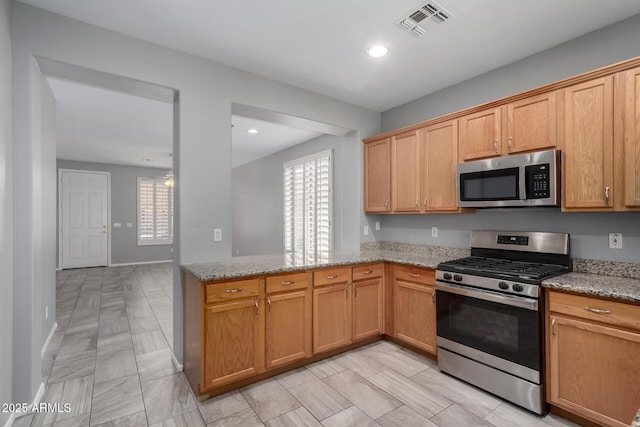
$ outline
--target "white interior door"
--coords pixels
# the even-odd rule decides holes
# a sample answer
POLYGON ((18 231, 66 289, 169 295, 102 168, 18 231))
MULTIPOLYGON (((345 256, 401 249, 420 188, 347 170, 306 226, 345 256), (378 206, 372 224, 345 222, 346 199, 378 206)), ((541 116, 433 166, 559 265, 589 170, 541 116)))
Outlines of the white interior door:
POLYGON ((108 228, 109 174, 102 172, 94 172, 61 170, 61 268, 75 268, 101 266, 107 266, 109 261, 108 252, 108 228))

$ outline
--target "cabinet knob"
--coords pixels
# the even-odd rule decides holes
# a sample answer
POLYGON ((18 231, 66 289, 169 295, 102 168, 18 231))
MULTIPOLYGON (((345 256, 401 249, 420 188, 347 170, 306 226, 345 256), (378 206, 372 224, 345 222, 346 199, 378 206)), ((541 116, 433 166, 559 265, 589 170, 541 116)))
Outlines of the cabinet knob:
POLYGON ((388 212, 390 210, 389 207, 389 199, 386 199, 385 204, 385 208, 388 212))
POLYGON ((499 153, 498 146, 498 139, 495 139, 494 142, 494 149, 495 153, 499 153))
POLYGON ((508 152, 512 152, 512 137, 509 137, 508 140, 508 152))

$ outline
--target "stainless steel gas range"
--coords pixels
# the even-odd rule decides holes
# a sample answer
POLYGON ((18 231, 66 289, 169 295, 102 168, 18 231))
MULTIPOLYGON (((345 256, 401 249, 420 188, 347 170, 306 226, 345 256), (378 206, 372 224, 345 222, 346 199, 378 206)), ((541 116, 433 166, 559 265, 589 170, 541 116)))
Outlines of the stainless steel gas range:
POLYGON ((477 386, 538 414, 545 414, 543 361, 544 357, 544 294, 541 287, 542 280, 572 271, 568 234, 560 233, 493 231, 473 231, 470 238, 471 256, 439 264, 436 271, 436 296, 438 363, 441 370, 477 386))

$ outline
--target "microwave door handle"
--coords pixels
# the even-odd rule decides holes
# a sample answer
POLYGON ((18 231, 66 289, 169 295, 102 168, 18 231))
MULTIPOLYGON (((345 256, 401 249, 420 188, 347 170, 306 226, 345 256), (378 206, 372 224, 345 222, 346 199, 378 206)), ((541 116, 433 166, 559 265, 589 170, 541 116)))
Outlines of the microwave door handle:
POLYGON ((527 199, 526 188, 526 168, 524 167, 520 167, 518 171, 519 175, 519 199, 521 200, 525 200, 527 199))

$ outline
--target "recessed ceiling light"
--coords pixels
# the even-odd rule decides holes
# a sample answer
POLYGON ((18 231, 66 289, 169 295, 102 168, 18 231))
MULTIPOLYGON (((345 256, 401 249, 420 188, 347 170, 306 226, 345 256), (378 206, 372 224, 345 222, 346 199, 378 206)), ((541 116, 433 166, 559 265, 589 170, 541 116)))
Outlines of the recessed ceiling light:
POLYGON ((381 57, 387 54, 388 50, 385 46, 381 45, 376 45, 367 50, 367 53, 372 57, 381 57))
POLYGON ((252 134, 256 134, 259 132, 255 129, 250 129, 249 128, 248 133, 252 134))

